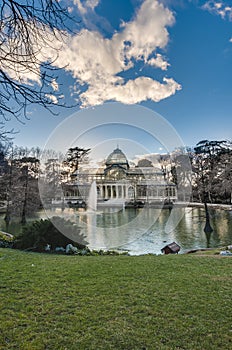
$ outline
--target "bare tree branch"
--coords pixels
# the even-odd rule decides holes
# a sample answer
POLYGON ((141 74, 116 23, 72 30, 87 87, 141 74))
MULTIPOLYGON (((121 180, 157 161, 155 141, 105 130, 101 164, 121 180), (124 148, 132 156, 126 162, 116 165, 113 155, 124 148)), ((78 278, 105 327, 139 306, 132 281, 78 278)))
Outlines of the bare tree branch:
POLYGON ((53 106, 59 106, 68 107, 64 101, 64 95, 59 92, 55 73, 56 69, 52 65, 57 59, 64 39, 69 33, 69 29, 66 24, 67 20, 72 20, 66 8, 62 7, 59 0, 0 0, 0 114, 3 120, 8 120, 13 116, 20 120, 22 116, 27 117, 27 108, 32 104, 39 104, 53 113, 53 106))

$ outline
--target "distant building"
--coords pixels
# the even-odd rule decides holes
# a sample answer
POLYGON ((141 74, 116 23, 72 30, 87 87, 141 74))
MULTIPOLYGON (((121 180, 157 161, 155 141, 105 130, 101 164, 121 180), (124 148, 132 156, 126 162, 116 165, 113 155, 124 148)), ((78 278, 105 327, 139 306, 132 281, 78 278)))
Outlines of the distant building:
POLYGON ((63 185, 63 189, 65 198, 65 202, 74 203, 77 201, 87 201, 89 190, 91 184, 95 179, 97 186, 97 198, 99 204, 111 205, 123 203, 130 204, 150 204, 167 201, 172 202, 177 199, 177 193, 175 184, 166 180, 165 174, 162 169, 154 166, 151 161, 138 162, 143 166, 130 166, 126 156, 121 149, 117 148, 110 153, 105 162, 104 166, 96 170, 91 168, 77 171, 75 174, 72 174, 71 181, 67 182, 63 185))

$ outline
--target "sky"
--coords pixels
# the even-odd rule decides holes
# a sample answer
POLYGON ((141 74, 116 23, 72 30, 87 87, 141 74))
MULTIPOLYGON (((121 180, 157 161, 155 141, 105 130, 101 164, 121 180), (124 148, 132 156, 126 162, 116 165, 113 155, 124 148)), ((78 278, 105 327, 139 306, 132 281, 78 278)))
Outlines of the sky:
MULTIPOLYGON (((162 0, 64 0, 63 4, 67 6, 71 15, 78 19, 78 24, 73 34, 66 37, 63 43, 53 41, 53 48, 63 46, 53 66, 61 68, 53 88, 63 94, 69 103, 76 102, 77 106, 70 109, 58 109, 59 115, 55 116, 35 105, 28 112, 29 121, 22 118, 24 124, 12 119, 7 125, 19 131, 15 136, 15 143, 19 145, 44 147, 48 139, 56 135, 56 127, 62 124, 63 134, 58 137, 70 140, 68 145, 73 145, 75 140, 70 135, 69 120, 76 120, 75 128, 85 124, 86 116, 90 114, 93 123, 85 138, 79 139, 86 148, 89 140, 89 146, 94 147, 93 139, 97 139, 97 144, 103 144, 111 139, 114 149, 118 139, 120 148, 126 139, 129 143, 124 147, 134 148, 134 155, 140 151, 134 146, 128 147, 131 139, 134 145, 139 143, 142 152, 156 152, 169 147, 162 136, 162 144, 154 143, 154 149, 147 134, 149 130, 149 122, 144 111, 148 110, 156 116, 158 112, 166 123, 168 136, 170 127, 174 129, 182 141, 182 145, 193 146, 202 139, 215 140, 232 139, 232 66, 232 1, 162 0), (131 127, 114 127, 118 123, 123 123, 117 115, 113 125, 112 120, 107 123, 117 104, 127 106, 123 110, 128 112, 131 127), (139 134, 133 126, 133 118, 136 123, 144 120, 145 130, 139 134), (95 123, 99 114, 104 115, 104 128, 96 127, 95 123), (134 106, 139 106, 135 113, 134 106)), ((24 81, 37 84, 36 79, 25 72, 24 81)), ((46 49, 43 54, 53 58, 53 49, 46 49)), ((152 136, 159 139, 159 128, 152 136)), ((105 152, 111 152, 110 145, 106 145, 105 152)))

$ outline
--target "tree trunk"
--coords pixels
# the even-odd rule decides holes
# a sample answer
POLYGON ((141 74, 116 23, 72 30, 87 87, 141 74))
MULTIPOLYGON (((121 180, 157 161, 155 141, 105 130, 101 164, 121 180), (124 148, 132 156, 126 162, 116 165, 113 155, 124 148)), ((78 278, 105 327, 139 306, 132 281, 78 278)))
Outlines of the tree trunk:
POLYGON ((9 226, 11 219, 9 210, 9 206, 8 205, 4 219, 6 226, 6 232, 10 231, 9 230, 9 226))
POLYGON ((204 229, 205 234, 206 234, 207 242, 207 246, 208 248, 210 244, 210 240, 211 234, 213 232, 213 228, 211 226, 210 222, 210 218, 208 208, 208 206, 206 202, 204 202, 205 213, 206 217, 206 221, 204 229))
POLYGON ((26 168, 25 175, 26 173, 25 184, 25 188, 23 204, 21 220, 21 224, 24 225, 26 224, 26 211, 27 205, 28 185, 28 168, 26 168))

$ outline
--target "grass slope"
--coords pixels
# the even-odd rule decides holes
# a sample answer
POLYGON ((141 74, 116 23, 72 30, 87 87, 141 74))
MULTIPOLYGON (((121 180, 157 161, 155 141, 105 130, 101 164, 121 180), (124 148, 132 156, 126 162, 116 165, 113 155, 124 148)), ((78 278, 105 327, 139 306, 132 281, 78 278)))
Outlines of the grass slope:
POLYGON ((231 310, 232 266, 232 258, 223 257, 199 257, 190 255, 166 256, 143 256, 139 257, 117 256, 100 256, 94 257, 62 256, 20 252, 7 249, 0 249, 0 349, 34 350, 47 349, 55 350, 104 349, 143 350, 150 349, 232 349, 232 314, 231 310))

